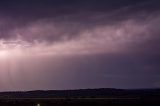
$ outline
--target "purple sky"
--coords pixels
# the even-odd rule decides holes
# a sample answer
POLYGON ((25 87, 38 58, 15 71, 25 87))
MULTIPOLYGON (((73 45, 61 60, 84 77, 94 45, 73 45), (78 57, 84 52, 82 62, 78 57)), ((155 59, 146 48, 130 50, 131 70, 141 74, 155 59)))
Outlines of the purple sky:
POLYGON ((11 0, 0 1, 0 91, 13 90, 35 90, 64 89, 98 88, 156 88, 160 87, 160 9, 160 0, 77 0, 11 0))

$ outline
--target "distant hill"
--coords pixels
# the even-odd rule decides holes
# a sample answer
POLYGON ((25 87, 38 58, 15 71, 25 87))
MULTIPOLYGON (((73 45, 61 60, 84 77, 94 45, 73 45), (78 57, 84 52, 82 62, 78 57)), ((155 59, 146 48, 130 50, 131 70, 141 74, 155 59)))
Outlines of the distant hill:
POLYGON ((100 98, 107 97, 160 97, 160 89, 134 89, 130 90, 124 89, 118 89, 106 88, 103 88, 99 89, 88 89, 70 90, 49 90, 45 91, 41 90, 32 91, 20 92, 22 91, 10 92, 0 92, 0 98, 89 98, 87 97, 92 98, 102 97, 100 98))

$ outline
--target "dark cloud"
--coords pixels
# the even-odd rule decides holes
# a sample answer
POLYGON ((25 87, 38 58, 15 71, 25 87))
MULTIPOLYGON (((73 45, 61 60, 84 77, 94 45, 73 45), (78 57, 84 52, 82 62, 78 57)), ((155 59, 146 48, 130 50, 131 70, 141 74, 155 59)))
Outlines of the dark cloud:
POLYGON ((11 38, 17 36, 17 33, 20 33, 24 38, 29 40, 34 39, 41 39, 41 37, 45 40, 57 40, 61 38, 62 36, 66 36, 69 38, 71 38, 77 35, 79 35, 80 32, 84 30, 88 30, 92 31, 94 27, 105 26, 111 26, 124 21, 129 20, 136 20, 138 24, 139 23, 146 22, 143 20, 147 20, 148 17, 152 16, 152 14, 159 14, 156 12, 160 9, 159 8, 158 4, 160 3, 156 0, 152 2, 148 0, 148 1, 144 0, 140 1, 125 0, 119 1, 92 1, 88 0, 83 2, 78 0, 74 1, 64 2, 66 1, 41 1, 37 2, 33 1, 27 1, 23 0, 25 1, 5 1, 1 3, 1 15, 3 23, 0 25, 1 29, 1 38, 11 38), (36 29, 34 30, 38 30, 39 26, 40 28, 46 30, 41 32, 41 31, 36 33, 36 31, 34 33, 30 30, 36 29), (26 34, 26 32, 22 31, 25 29, 30 35, 26 34), (40 36, 39 37, 39 33, 41 33, 44 35, 40 36), (28 29, 28 28, 32 28, 33 26, 33 29, 28 29), (15 31, 16 29, 16 33, 15 35, 15 31), (47 26, 47 31, 46 29, 47 26))
POLYGON ((0 90, 14 90, 51 89, 91 88, 105 87, 128 88, 140 88, 159 87, 160 77, 159 78, 160 60, 160 37, 159 35, 160 9, 158 0, 111 0, 71 0, 67 1, 61 0, 30 1, 26 0, 17 0, 11 1, 0 1, 0 64, 1 68, 0 83, 3 87, 0 90), (29 44, 29 48, 25 46, 29 44))
POLYGON ((158 7, 159 2, 156 0, 152 1, 152 2, 148 0, 134 1, 130 0, 112 1, 89 1, 91 0, 84 1, 74 0, 76 1, 70 0, 72 1, 53 1, 51 0, 35 2, 37 1, 28 1, 24 0, 20 1, 19 0, 17 1, 2 1, 1 4, 1 17, 2 17, 1 21, 3 21, 3 24, 1 24, 1 38, 11 38, 17 36, 17 34, 14 34, 16 29, 17 33, 22 33, 21 36, 24 36, 25 39, 41 39, 52 40, 57 40, 62 36, 67 35, 68 38, 71 38, 77 35, 79 35, 80 32, 84 30, 91 30, 96 27, 103 26, 111 26, 124 21, 129 20, 136 20, 138 24, 139 22, 141 23, 153 14, 157 14, 158 9, 159 11, 159 5, 158 7), (38 36, 40 32, 39 33, 33 32, 25 29, 31 28, 32 26, 35 30, 39 29, 36 27, 40 27, 46 31, 42 31, 42 36, 38 36), (24 29, 30 34, 32 33, 32 35, 25 34, 27 33, 22 31, 20 31, 24 29), (50 31, 54 29, 54 32, 50 31), (51 27, 49 29, 47 26, 51 27))

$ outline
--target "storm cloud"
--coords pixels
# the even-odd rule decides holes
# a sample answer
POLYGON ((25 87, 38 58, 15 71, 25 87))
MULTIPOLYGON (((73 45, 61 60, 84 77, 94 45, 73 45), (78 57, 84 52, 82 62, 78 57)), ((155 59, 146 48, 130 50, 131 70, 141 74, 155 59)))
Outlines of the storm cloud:
POLYGON ((157 0, 128 0, 112 1, 108 0, 104 1, 88 0, 84 1, 76 0, 65 1, 61 0, 53 1, 49 0, 43 1, 34 1, 17 0, 13 1, 2 1, 0 4, 0 63, 1 70, 0 79, 1 90, 22 90, 45 89, 58 89, 101 88, 105 87, 124 88, 150 88, 159 87, 160 79, 159 75, 160 65, 160 38, 159 34, 160 26, 160 10, 159 6, 160 2, 157 0))

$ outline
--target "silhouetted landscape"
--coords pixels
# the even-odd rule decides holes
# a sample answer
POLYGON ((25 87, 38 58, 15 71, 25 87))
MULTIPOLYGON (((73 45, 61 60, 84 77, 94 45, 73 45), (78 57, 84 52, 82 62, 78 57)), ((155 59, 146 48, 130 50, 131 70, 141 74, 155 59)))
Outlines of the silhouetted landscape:
POLYGON ((160 23, 160 0, 0 0, 0 106, 160 106, 160 23))
POLYGON ((0 105, 3 106, 76 106, 82 106, 86 105, 97 106, 126 106, 133 106, 152 105, 156 106, 154 105, 160 104, 159 102, 160 100, 160 89, 115 89, 107 88, 104 88, 100 89, 89 89, 69 90, 53 90, 43 91, 41 90, 33 91, 19 92, 21 91, 13 92, 1 92, 0 95, 0 105))

